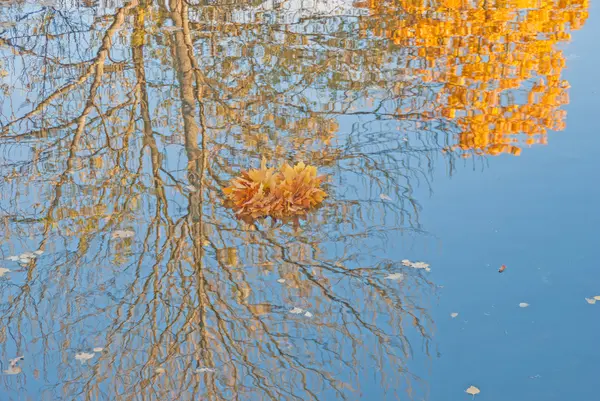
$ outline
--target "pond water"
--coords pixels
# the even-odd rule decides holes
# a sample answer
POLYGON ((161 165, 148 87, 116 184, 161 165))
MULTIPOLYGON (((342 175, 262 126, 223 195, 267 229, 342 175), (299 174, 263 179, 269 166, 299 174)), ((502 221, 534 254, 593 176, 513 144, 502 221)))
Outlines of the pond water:
POLYGON ((597 76, 599 9, 587 0, 519 1, 426 1, 279 0, 253 1, 111 0, 0 0, 0 400, 383 400, 593 401, 598 399, 600 310, 599 205, 600 138, 595 122, 600 94, 597 76), (270 167, 303 162, 318 169, 327 198, 299 220, 240 219, 223 190, 243 171, 260 166, 263 160, 270 167))

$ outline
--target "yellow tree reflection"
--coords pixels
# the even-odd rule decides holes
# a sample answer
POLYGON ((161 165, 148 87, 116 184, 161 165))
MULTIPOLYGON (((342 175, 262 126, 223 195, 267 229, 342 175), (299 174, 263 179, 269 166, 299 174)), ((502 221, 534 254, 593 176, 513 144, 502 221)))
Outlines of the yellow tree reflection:
MULTIPOLYGON (((406 50, 405 71, 430 88, 422 106, 432 119, 445 119, 456 126, 459 138, 458 145, 461 149, 494 155, 508 152, 518 155, 522 144, 546 143, 547 130, 562 130, 565 126, 566 112, 560 108, 568 103, 568 83, 560 77, 565 65, 565 57, 556 44, 570 40, 570 31, 580 29, 588 17, 588 0, 546 1, 473 1, 453 0, 429 2, 416 0, 386 2, 373 0, 368 5, 377 14, 390 15, 384 28, 372 28, 378 35, 387 37, 394 44, 406 50), (518 134, 526 135, 524 140, 519 140, 518 134)), ((399 115, 404 112, 400 106, 399 115)), ((365 26, 370 27, 367 19, 365 26)))

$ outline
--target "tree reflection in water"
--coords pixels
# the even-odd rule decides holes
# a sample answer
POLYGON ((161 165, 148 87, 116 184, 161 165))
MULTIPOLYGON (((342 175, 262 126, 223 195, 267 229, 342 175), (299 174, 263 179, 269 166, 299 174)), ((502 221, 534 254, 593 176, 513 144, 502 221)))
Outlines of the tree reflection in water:
MULTIPOLYGON (((462 27, 435 28, 447 12, 468 29, 479 14, 472 9, 440 4, 436 15, 409 3, 350 4, 346 2, 317 2, 308 11, 289 3, 222 5, 207 2, 133 1, 111 9, 88 3, 58 2, 35 5, 16 2, 3 8, 0 27, 0 108, 0 213, 2 258, 40 249, 45 253, 26 264, 4 262, 12 271, 1 279, 0 335, 3 361, 24 353, 23 374, 5 379, 3 391, 23 391, 41 400, 354 399, 363 375, 371 375, 391 393, 403 394, 419 381, 408 370, 412 338, 428 356, 433 325, 424 306, 434 287, 423 272, 403 267, 389 247, 404 234, 423 234, 413 186, 428 187, 434 162, 453 168, 458 148, 493 154, 495 145, 516 147, 510 136, 490 133, 482 117, 503 115, 502 119, 545 119, 565 103, 566 83, 555 89, 564 63, 542 67, 548 57, 556 59, 555 41, 566 39, 568 25, 531 43, 512 31, 525 24, 511 24, 517 5, 495 5, 488 12, 506 15, 501 26, 515 45, 533 49, 540 68, 531 74, 505 73, 511 92, 527 87, 533 103, 506 105, 483 71, 489 67, 471 63, 484 57, 473 46, 451 47, 462 27), (222 190, 240 170, 257 166, 264 156, 272 165, 303 160, 329 176, 325 205, 303 222, 300 229, 268 221, 248 224, 238 221, 225 205, 222 190), (75 359, 76 352, 104 348, 83 364, 75 359), (439 30, 450 29, 449 39, 430 45, 439 30), (456 51, 460 69, 436 61, 449 60, 456 51), (385 280, 387 274, 403 272, 402 281, 385 280), (295 307, 311 312, 312 317, 288 312, 295 307), (114 235, 118 229, 136 235, 114 235)), ((560 14, 575 29, 585 21, 587 3, 562 2, 549 15, 560 14)), ((494 29, 472 32, 472 41, 503 43, 494 29)))

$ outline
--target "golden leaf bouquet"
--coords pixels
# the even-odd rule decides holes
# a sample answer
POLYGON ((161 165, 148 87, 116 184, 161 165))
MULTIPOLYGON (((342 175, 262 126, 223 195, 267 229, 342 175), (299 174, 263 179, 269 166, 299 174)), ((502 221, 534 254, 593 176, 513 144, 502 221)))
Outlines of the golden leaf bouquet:
POLYGON ((275 168, 267 168, 265 159, 263 158, 260 169, 252 169, 241 172, 240 176, 231 180, 230 185, 223 190, 228 200, 229 205, 236 211, 236 215, 243 220, 249 222, 256 219, 270 216, 275 219, 286 220, 296 220, 305 215, 311 210, 319 206, 327 195, 320 187, 326 176, 317 176, 317 168, 301 162, 292 167, 285 162, 277 172, 275 168))

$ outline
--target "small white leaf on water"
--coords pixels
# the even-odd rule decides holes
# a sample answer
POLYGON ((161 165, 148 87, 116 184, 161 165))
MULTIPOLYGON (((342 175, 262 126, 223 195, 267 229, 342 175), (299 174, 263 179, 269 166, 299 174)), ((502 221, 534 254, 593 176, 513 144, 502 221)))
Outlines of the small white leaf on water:
POLYGON ((600 301, 600 295, 596 296, 594 296, 594 298, 595 300, 600 301))
POLYGON ((459 314, 460 313, 454 312, 449 315, 453 318, 456 318, 459 314))
POLYGON ((313 316, 314 315, 310 312, 308 311, 307 310, 304 314, 305 317, 309 317, 309 318, 313 316))
POLYGON ((480 393, 480 389, 474 386, 470 386, 467 390, 465 390, 466 393, 474 396, 480 393))
POLYGON ((37 250, 33 252, 34 254, 38 255, 38 256, 43 254, 45 252, 42 250, 37 250))
POLYGON ((385 194, 380 194, 380 198, 385 201, 392 201, 392 198, 385 194))
POLYGON ((597 300, 594 298, 585 298, 586 302, 589 304, 595 304, 597 300))
POLYGON ((521 303, 519 303, 519 307, 524 308, 531 306, 527 303, 523 302, 521 303))
POLYGON ((213 368, 201 367, 203 368, 198 368, 194 371, 197 373, 211 372, 215 372, 215 369, 213 368))
POLYGON ((23 258, 19 259, 19 261, 21 264, 29 264, 31 261, 31 259, 27 258, 23 258))
POLYGON ((22 259, 24 258, 29 259, 34 259, 38 256, 35 254, 30 252, 26 252, 20 255, 21 260, 22 259))
POLYGON ((284 279, 278 279, 277 282, 280 283, 285 283, 286 280, 284 279))
POLYGON ((430 265, 424 262, 414 262, 411 266, 417 269, 425 269, 426 271, 430 271, 430 265))
POLYGON ((83 363, 88 360, 93 358, 95 354, 93 353, 80 352, 75 355, 75 359, 79 360, 82 364, 83 363))
POLYGON ((3 277, 6 273, 10 272, 10 269, 5 268, 1 268, 0 266, 0 277, 3 277))
POLYGON ((161 374, 166 372, 166 369, 162 368, 163 367, 159 367, 155 369, 155 373, 161 374))
POLYGON ((7 260, 14 261, 14 262, 19 261, 20 257, 18 256, 9 256, 7 259, 7 260))
POLYGON ((93 348, 93 351, 96 353, 102 352, 104 348, 100 347, 95 347, 97 348, 93 348))
POLYGON ((24 356, 20 356, 10 360, 9 363, 10 367, 12 368, 17 366, 18 362, 24 360, 24 356))
POLYGON ((162 30, 169 32, 173 32, 182 31, 183 29, 182 27, 170 26, 164 26, 163 25, 162 30))
POLYGON ((10 368, 5 370, 2 372, 8 375, 15 375, 21 373, 22 369, 21 367, 17 366, 13 367, 8 367, 10 368))
POLYGON ((394 274, 389 274, 389 275, 385 277, 385 279, 390 280, 398 281, 402 281, 404 278, 404 274, 400 273, 392 273, 394 274))
POLYGON ((114 232, 113 233, 112 237, 115 238, 129 238, 134 236, 136 234, 132 231, 128 230, 118 230, 114 232))
POLYGON ((291 312, 289 313, 296 314, 300 314, 304 313, 304 310, 300 308, 296 307, 295 307, 289 311, 291 312))
POLYGON ((408 259, 404 259, 401 263, 405 266, 410 267, 417 269, 421 269, 425 270, 429 273, 431 271, 430 266, 428 263, 422 262, 412 262, 408 259))

